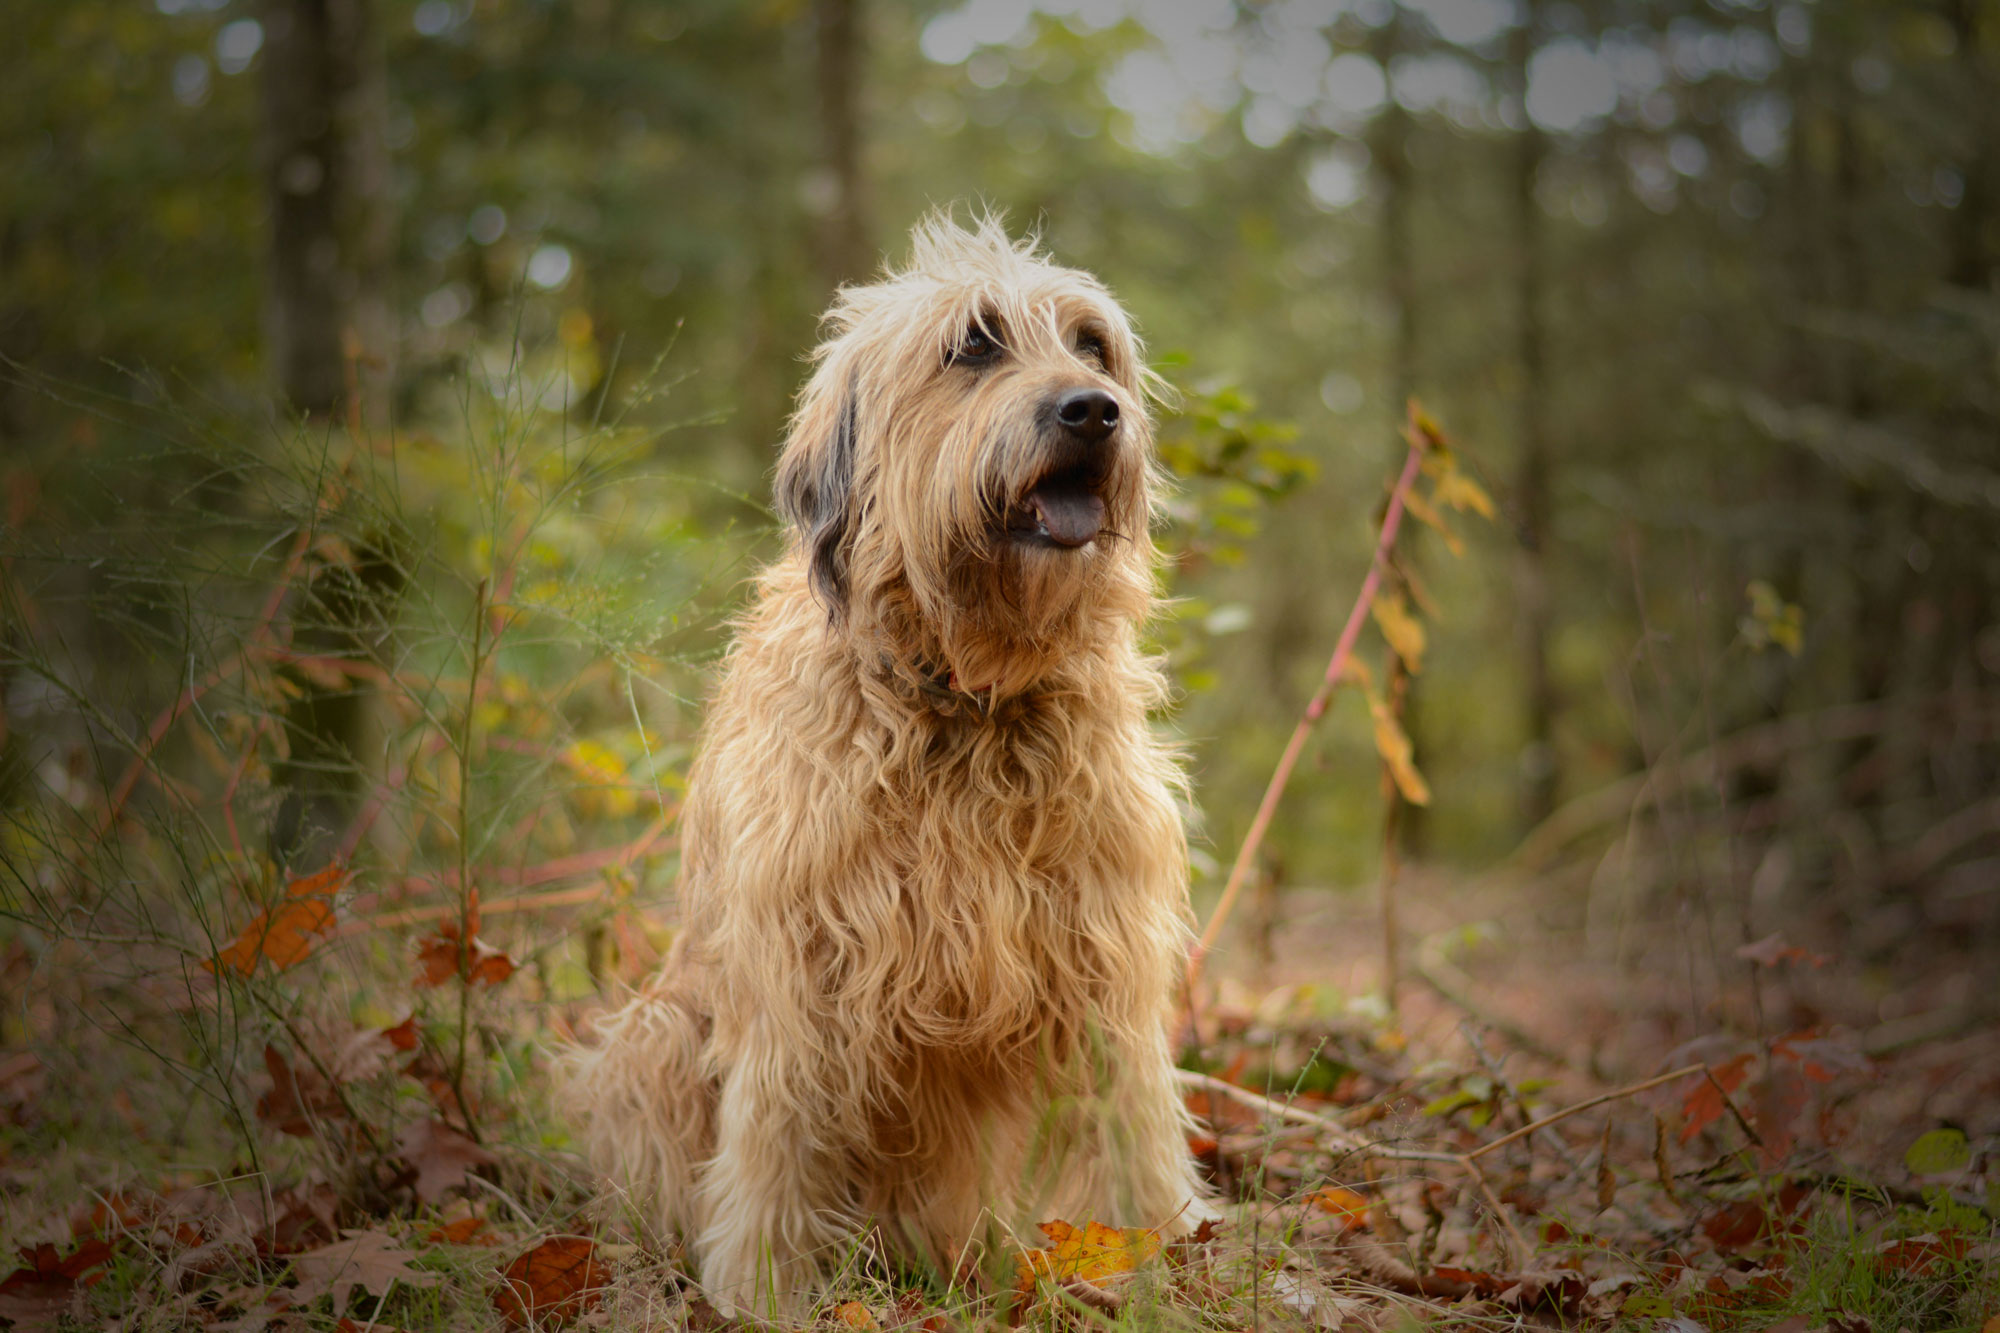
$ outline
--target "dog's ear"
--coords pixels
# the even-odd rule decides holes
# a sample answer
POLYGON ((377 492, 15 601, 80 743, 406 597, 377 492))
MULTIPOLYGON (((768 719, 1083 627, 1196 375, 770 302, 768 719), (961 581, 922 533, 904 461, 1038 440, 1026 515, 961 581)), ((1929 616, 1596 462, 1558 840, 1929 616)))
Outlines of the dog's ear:
POLYGON ((774 498, 780 515, 797 529, 809 560, 809 580, 814 593, 826 606, 833 621, 844 617, 848 600, 848 556, 855 464, 856 410, 851 384, 847 390, 820 402, 806 401, 795 420, 774 481, 774 498))

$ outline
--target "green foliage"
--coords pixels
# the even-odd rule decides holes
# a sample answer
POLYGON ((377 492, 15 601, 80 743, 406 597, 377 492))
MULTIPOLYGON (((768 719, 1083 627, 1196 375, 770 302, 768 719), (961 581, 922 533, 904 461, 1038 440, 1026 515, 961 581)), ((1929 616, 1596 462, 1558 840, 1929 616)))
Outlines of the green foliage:
POLYGON ((1203 663, 1207 643, 1214 638, 1241 633, 1253 626, 1254 614, 1245 602, 1215 604, 1199 595, 1175 596, 1179 589, 1198 580, 1210 565, 1239 566, 1270 509, 1313 478, 1315 463, 1292 447, 1298 436, 1297 427, 1260 416, 1251 397, 1229 384, 1206 389, 1173 385, 1156 432, 1158 455, 1172 485, 1166 504, 1168 522, 1159 539, 1168 559, 1164 591, 1171 600, 1151 630, 1154 646, 1164 653, 1182 688, 1193 693, 1215 688, 1218 678, 1203 663))
MULTIPOLYGON (((565 412, 559 379, 575 350, 553 360, 528 349, 497 375, 468 380, 404 436, 304 426, 245 450, 234 432, 170 409, 133 430, 150 466, 207 480, 144 506, 124 498, 119 526, 79 534, 49 517, 119 489, 123 467, 58 474, 0 548, 8 620, 0 673, 74 706, 13 730, 11 754, 108 753, 112 786, 50 782, 50 767, 15 783, 0 826, 0 950, 59 1012, 75 1012, 100 1034, 46 1052, 70 1087, 71 1129, 104 1133, 117 1088, 142 1089, 196 1158, 309 1159, 346 1200, 407 1199, 404 1135, 428 1122, 476 1136, 490 1116, 533 1116, 542 1079, 541 1032, 513 992, 547 1003, 643 970, 664 942, 638 905, 665 892, 673 876, 671 827, 697 717, 695 707, 743 543, 714 547, 697 488, 653 463, 660 425, 623 414, 594 425, 565 412), (303 842, 280 848, 282 777, 306 744, 296 709, 307 697, 352 702, 366 726, 309 761, 321 777, 339 769, 355 799, 313 806, 303 842), (116 701, 85 688, 102 657, 169 688, 116 701), (116 636, 80 656, 71 627, 116 636)), ((41 1032, 52 1015, 10 1015, 41 1032)))
POLYGON ((1911 1143, 1904 1155, 1904 1163, 1913 1175, 1938 1175, 1960 1171, 1968 1165, 1971 1159, 1970 1143, 1963 1131, 1953 1128, 1931 1130, 1911 1143))

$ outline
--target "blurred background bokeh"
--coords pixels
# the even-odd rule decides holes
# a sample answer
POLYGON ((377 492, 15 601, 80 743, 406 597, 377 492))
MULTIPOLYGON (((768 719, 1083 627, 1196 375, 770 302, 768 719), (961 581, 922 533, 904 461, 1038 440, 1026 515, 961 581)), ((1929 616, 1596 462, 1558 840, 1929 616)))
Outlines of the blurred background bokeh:
MULTIPOLYGON (((108 886, 153 883, 225 938, 280 868, 339 852, 365 868, 368 902, 423 918, 440 885, 578 883, 527 953, 583 932, 593 976, 607 951, 647 960, 646 933, 590 896, 672 917, 671 800, 745 574, 775 548, 767 480, 819 314, 839 282, 866 279, 929 208, 994 209, 1115 289, 1177 387, 1162 435, 1186 441, 1166 648, 1197 797, 1197 901, 1214 893, 1359 585, 1412 394, 1443 423, 1499 513, 1414 532, 1406 566, 1431 639, 1404 716, 1434 800, 1399 817, 1392 836, 1411 894, 1481 893, 1476 910, 1570 925, 1614 981, 1649 959, 1674 977, 1683 1037, 1727 1011, 1751 968, 1731 951, 1778 931, 1844 960, 1797 1019, 1963 1031, 1993 1019, 2000 908, 2000 6, 1989 0, 68 0, 8 0, 0 67, 0 581, 12 978, 46 975, 90 839, 121 826, 108 886)), ((1385 795, 1367 710, 1344 701, 1315 738, 1262 856, 1247 955, 1281 963, 1288 916, 1371 898, 1383 870, 1385 795)))

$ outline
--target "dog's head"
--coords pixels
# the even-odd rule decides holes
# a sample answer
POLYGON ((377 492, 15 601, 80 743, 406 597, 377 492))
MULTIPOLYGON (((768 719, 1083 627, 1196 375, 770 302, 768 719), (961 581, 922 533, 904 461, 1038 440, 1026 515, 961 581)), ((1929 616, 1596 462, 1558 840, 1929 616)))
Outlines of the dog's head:
POLYGON ((1124 632, 1149 606, 1153 552, 1148 530, 1156 489, 1141 348, 1121 308, 1092 276, 1052 264, 989 218, 970 230, 937 216, 915 231, 912 261, 875 284, 844 289, 825 318, 829 331, 793 419, 776 481, 777 504, 796 530, 813 589, 836 625, 876 641, 885 652, 946 670, 965 688, 1009 693, 1033 684, 1059 659, 1124 632))

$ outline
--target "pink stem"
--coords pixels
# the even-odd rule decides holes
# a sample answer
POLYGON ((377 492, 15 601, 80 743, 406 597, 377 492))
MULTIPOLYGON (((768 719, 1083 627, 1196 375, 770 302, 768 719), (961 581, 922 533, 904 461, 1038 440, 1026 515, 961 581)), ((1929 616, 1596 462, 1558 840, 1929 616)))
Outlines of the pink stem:
POLYGON ((1322 682, 1303 713, 1275 769, 1233 865, 1226 887, 1190 956, 1187 977, 1190 998, 1207 952, 1212 948, 1237 899, 1314 723, 1323 715, 1338 684, 1376 594, 1404 513, 1406 496, 1419 471, 1423 450, 1413 441, 1399 477, 1391 493, 1371 565, 1330 660, 1322 682))

